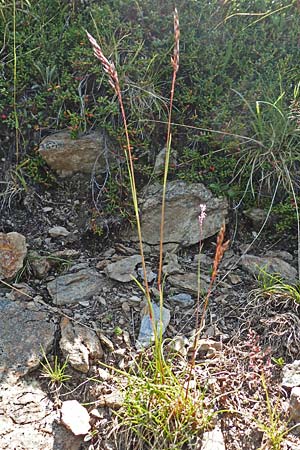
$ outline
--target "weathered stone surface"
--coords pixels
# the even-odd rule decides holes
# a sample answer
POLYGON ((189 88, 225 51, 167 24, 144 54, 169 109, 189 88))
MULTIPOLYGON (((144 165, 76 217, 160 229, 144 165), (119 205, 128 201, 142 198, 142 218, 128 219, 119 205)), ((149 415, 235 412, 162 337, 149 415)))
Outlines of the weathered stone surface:
MULTIPOLYGON (((198 276, 196 273, 190 272, 189 273, 179 274, 173 275, 168 277, 168 282, 173 286, 180 289, 184 290, 193 294, 197 294, 198 290, 198 276)), ((207 290, 209 285, 208 281, 203 277, 205 276, 201 276, 200 279, 200 291, 203 292, 207 292, 207 290)))
MULTIPOLYGON (((141 322, 140 329, 137 342, 136 344, 138 348, 150 346, 154 340, 154 336, 153 325, 150 319, 150 317, 146 306, 146 313, 143 317, 141 322)), ((163 307, 162 314, 162 325, 161 323, 162 334, 164 333, 170 321, 170 312, 167 308, 163 307)), ((157 304, 153 303, 152 306, 153 308, 154 318, 156 325, 156 329, 158 333, 160 330, 160 309, 157 304)))
POLYGON ((177 273, 182 273, 183 271, 178 261, 178 257, 176 254, 172 253, 167 253, 165 257, 163 262, 164 264, 162 269, 163 273, 167 275, 171 275, 177 273))
POLYGON ((74 400, 70 400, 62 402, 61 413, 61 420, 64 425, 76 436, 80 435, 84 435, 88 433, 91 427, 89 423, 90 418, 87 411, 78 401, 74 400))
POLYGON ((38 310, 31 306, 30 310, 26 308, 28 304, 13 302, 1 297, 0 302, 0 377, 7 378, 12 377, 16 379, 25 375, 32 370, 38 367, 41 356, 41 346, 47 352, 51 347, 54 340, 55 327, 54 324, 48 321, 48 315, 44 312, 38 310))
POLYGON ((47 284, 47 288, 55 304, 59 305, 72 304, 81 301, 87 300, 94 295, 97 295, 101 292, 102 288, 103 277, 96 271, 92 269, 84 269, 77 272, 61 276, 52 281, 47 284))
POLYGON ((295 421, 296 423, 300 423, 300 387, 294 387, 291 392, 289 408, 289 412, 291 420, 295 421))
POLYGON ((50 263, 47 258, 46 256, 42 256, 38 254, 38 253, 34 251, 30 251, 28 255, 28 258, 30 262, 30 266, 33 271, 35 276, 39 279, 43 279, 48 273, 51 267, 50 263))
POLYGON ((0 387, 1 402, 0 415, 0 446, 1 450, 37 450, 41 449, 46 450, 79 450, 83 439, 74 436, 63 427, 55 423, 58 417, 54 407, 47 394, 42 390, 37 382, 33 380, 21 380, 16 384, 2 383, 0 387))
MULTIPOLYGON (((164 243, 178 243, 184 246, 189 246, 199 242, 199 223, 198 219, 199 211, 199 204, 206 204, 206 211, 207 215, 203 223, 203 231, 202 235, 203 239, 212 236, 218 232, 228 213, 228 204, 226 199, 214 197, 212 193, 202 183, 189 184, 183 181, 175 181, 167 182, 166 193, 165 226, 164 227, 164 243)), ((144 194, 144 200, 141 204, 142 229, 143 241, 152 245, 158 245, 160 240, 160 221, 161 209, 162 187, 160 184, 156 183, 148 187, 144 194)), ((136 241, 136 235, 132 233, 131 239, 136 241)))
POLYGON ((284 366, 283 369, 283 373, 282 386, 284 387, 291 388, 300 386, 300 360, 296 360, 292 363, 284 366))
POLYGON ((254 230, 259 230, 262 226, 266 220, 268 216, 268 210, 266 210, 259 208, 251 208, 249 209, 244 211, 244 215, 251 220, 254 230))
POLYGON ((211 431, 206 432, 203 434, 201 450, 226 450, 224 438, 221 429, 217 426, 211 431))
POLYGON ((191 295, 186 293, 178 293, 180 294, 176 294, 170 297, 168 297, 168 301, 179 305, 183 307, 188 307, 193 305, 194 303, 194 301, 191 295))
POLYGON ((297 270, 287 262, 277 257, 271 257, 267 256, 263 257, 259 257, 254 255, 246 255, 241 256, 241 265, 253 275, 256 276, 262 274, 262 271, 269 274, 275 274, 279 275, 286 281, 293 283, 297 283, 297 270))
MULTIPOLYGON (((161 175, 164 173, 165 165, 166 151, 166 147, 164 147, 158 154, 156 157, 153 173, 155 175, 161 175)), ((177 154, 173 149, 170 153, 169 162, 169 166, 171 167, 176 165, 176 162, 177 154)))
POLYGON ((16 232, 12 232, 8 233, 0 233, 0 279, 10 279, 14 277, 17 273, 23 266, 23 262, 25 257, 27 253, 26 241, 25 237, 21 234, 16 232))
POLYGON ((78 172, 83 173, 91 173, 94 167, 98 170, 105 172, 107 165, 108 152, 105 139, 100 133, 93 133, 80 137, 77 139, 72 139, 68 131, 63 131, 47 136, 41 143, 39 149, 40 154, 51 168, 58 172, 62 176, 67 176, 78 172))
POLYGON ((69 235, 70 233, 65 227, 61 226, 53 226, 55 227, 51 227, 48 231, 49 235, 53 238, 61 237, 65 237, 69 235))
POLYGON ((92 330, 72 322, 66 318, 61 319, 61 332, 60 347, 65 358, 67 358, 70 365, 75 369, 83 373, 88 373, 90 366, 90 361, 102 359, 103 353, 102 346, 96 333, 92 330))
POLYGON ((135 269, 137 264, 141 263, 142 260, 140 255, 133 255, 112 263, 107 266, 105 270, 106 275, 110 278, 120 282, 128 282, 132 281, 132 275, 136 277, 137 274, 135 269))

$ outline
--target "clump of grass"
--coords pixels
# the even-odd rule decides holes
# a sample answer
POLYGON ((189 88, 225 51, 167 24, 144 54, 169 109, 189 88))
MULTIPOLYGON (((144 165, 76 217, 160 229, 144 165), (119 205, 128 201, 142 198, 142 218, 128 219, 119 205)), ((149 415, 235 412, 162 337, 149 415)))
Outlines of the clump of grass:
POLYGON ((187 371, 188 367, 184 361, 181 367, 177 363, 178 369, 174 370, 176 365, 175 360, 165 364, 164 382, 160 383, 156 382, 156 369, 154 361, 145 354, 140 364, 136 364, 134 371, 128 378, 124 404, 118 415, 120 423, 120 430, 126 433, 129 448, 158 449, 181 449, 188 444, 195 444, 204 431, 212 426, 214 417, 220 412, 214 409, 213 400, 207 401, 205 387, 198 385, 186 396, 186 380, 188 375, 187 371))
POLYGON ((290 284, 284 281, 282 277, 278 274, 271 274, 262 268, 261 269, 258 278, 259 286, 262 291, 263 295, 267 297, 277 296, 283 299, 294 301, 295 303, 300 304, 300 288, 299 284, 290 284))
POLYGON ((61 387, 64 383, 68 381, 72 378, 70 375, 66 374, 66 370, 68 366, 68 362, 66 358, 63 364, 60 363, 57 355, 55 355, 53 364, 49 361, 43 348, 41 349, 44 362, 41 359, 40 363, 42 367, 42 377, 48 379, 51 385, 57 387, 61 387))
POLYGON ((263 436, 261 450, 265 449, 280 450, 282 449, 282 444, 287 434, 296 427, 288 427, 288 419, 283 417, 282 410, 280 403, 280 399, 279 397, 275 403, 271 400, 268 388, 264 374, 262 374, 261 381, 265 394, 266 413, 264 418, 262 420, 254 418, 259 430, 263 432, 263 436))

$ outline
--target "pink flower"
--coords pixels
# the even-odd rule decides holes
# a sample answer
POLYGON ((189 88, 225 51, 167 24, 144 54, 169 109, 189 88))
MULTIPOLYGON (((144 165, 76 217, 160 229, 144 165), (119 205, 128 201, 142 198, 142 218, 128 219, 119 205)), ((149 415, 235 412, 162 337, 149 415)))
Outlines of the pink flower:
POLYGON ((205 204, 201 204, 199 205, 200 209, 200 215, 198 217, 200 228, 201 229, 202 229, 204 218, 205 220, 206 214, 206 206, 205 204))

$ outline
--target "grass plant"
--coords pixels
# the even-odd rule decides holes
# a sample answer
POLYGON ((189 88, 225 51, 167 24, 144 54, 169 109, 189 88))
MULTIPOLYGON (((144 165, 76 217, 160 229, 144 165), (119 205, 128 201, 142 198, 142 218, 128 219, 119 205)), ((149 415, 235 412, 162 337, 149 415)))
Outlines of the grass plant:
POLYGON ((274 404, 271 400, 268 388, 264 374, 262 374, 261 379, 262 385, 265 393, 266 413, 264 419, 260 420, 254 418, 259 430, 263 432, 263 444, 260 448, 260 450, 268 449, 277 450, 281 450, 283 442, 287 434, 291 431, 296 427, 289 427, 287 418, 283 418, 282 410, 279 398, 274 404))
MULTIPOLYGON (((203 409, 204 399, 202 387, 191 389, 194 372, 199 336, 204 326, 206 312, 214 283, 216 279, 218 267, 224 253, 228 246, 228 242, 224 243, 225 225, 221 228, 218 238, 210 285, 203 306, 201 319, 199 315, 200 305, 200 273, 198 273, 198 296, 196 312, 196 329, 190 366, 185 360, 184 369, 180 374, 174 372, 173 362, 166 360, 164 353, 162 326, 163 302, 164 304, 162 274, 166 192, 172 137, 171 133, 172 113, 177 73, 179 68, 179 40, 180 34, 178 13, 176 8, 174 14, 174 48, 171 60, 173 71, 167 129, 166 149, 163 180, 163 186, 160 229, 160 241, 158 281, 160 317, 158 325, 155 321, 151 297, 147 279, 146 266, 143 248, 142 234, 135 178, 134 161, 129 135, 126 115, 117 71, 113 63, 106 58, 96 40, 87 31, 87 36, 94 50, 94 54, 100 61, 116 94, 121 111, 126 139, 126 145, 124 149, 131 189, 144 276, 144 287, 136 280, 146 297, 149 315, 154 336, 154 344, 152 356, 138 366, 137 375, 127 375, 126 396, 122 416, 122 426, 131 430, 133 434, 149 448, 163 449, 164 448, 181 449, 185 443, 193 441, 192 435, 198 436, 209 424, 213 415, 203 409)), ((200 235, 200 250, 201 248, 202 225, 205 218, 205 206, 201 205, 202 211, 199 217, 200 235)))
POLYGON ((261 268, 258 278, 259 285, 263 295, 270 297, 275 296, 280 297, 283 301, 284 299, 293 301, 297 304, 300 304, 300 289, 298 284, 292 284, 285 282, 281 276, 277 274, 270 274, 265 270, 261 268))
POLYGON ((68 381, 72 378, 70 375, 66 374, 66 370, 68 366, 68 362, 66 359, 63 364, 60 363, 57 355, 55 355, 53 365, 48 359, 44 349, 42 347, 41 349, 44 362, 41 359, 40 363, 42 367, 42 376, 47 379, 48 379, 50 384, 56 387, 61 387, 61 385, 68 381))

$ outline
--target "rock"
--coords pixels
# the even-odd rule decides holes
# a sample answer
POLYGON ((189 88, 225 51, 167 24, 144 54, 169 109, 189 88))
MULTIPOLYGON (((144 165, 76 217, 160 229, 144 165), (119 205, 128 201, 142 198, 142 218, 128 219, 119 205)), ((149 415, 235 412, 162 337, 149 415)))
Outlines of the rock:
POLYGON ((292 364, 288 364, 283 367, 282 371, 283 375, 282 384, 283 387, 291 388, 300 386, 300 360, 295 360, 292 364))
POLYGON ((48 273, 51 267, 50 263, 47 258, 48 257, 42 256, 40 256, 37 252, 33 251, 29 252, 28 257, 30 262, 30 266, 33 271, 34 275, 39 279, 43 279, 48 273))
MULTIPOLYGON (((164 147, 158 154, 156 157, 153 173, 155 175, 162 175, 164 172, 165 167, 166 147, 164 147)), ((174 150, 171 150, 169 160, 169 167, 176 166, 176 162, 177 154, 174 150)))
POLYGON ((231 284, 235 285, 239 284, 242 280, 240 276, 234 273, 229 273, 228 276, 228 280, 229 280, 231 284))
POLYGON ((89 422, 90 418, 87 411, 78 401, 74 400, 69 400, 62 403, 61 412, 61 421, 75 436, 87 434, 91 428, 89 422))
POLYGON ((35 291, 32 287, 25 283, 16 283, 12 285, 14 289, 12 289, 8 296, 9 299, 13 301, 19 301, 19 302, 23 301, 27 301, 27 302, 33 299, 35 295, 35 291))
POLYGON ((3 450, 39 450, 37 449, 50 450, 57 449, 79 450, 82 439, 74 436, 63 427, 59 426, 56 422, 58 418, 54 406, 46 392, 42 390, 38 382, 27 377, 26 381, 20 379, 17 384, 1 383, 0 442, 0 448, 3 450))
POLYGON ((25 237, 21 234, 16 232, 11 232, 9 233, 0 233, 0 279, 10 279, 14 277, 21 268, 22 270, 24 259, 27 253, 26 241, 25 237))
POLYGON ((281 250, 270 250, 266 252, 266 256, 271 257, 277 257, 286 261, 288 261, 292 262, 293 260, 294 259, 292 254, 287 251, 281 250))
POLYGON ((251 220, 254 230, 258 231, 261 228, 265 221, 268 215, 268 210, 266 210, 259 208, 251 208, 245 211, 244 210, 244 215, 251 220))
POLYGON ((27 374, 38 367, 41 357, 41 347, 45 352, 49 351, 54 341, 55 325, 49 321, 48 315, 40 310, 31 308, 27 309, 27 304, 10 301, 4 298, 0 298, 0 377, 6 378, 11 376, 16 379, 27 374))
POLYGON ((191 295, 189 294, 184 293, 180 293, 173 296, 169 297, 168 296, 168 301, 171 302, 175 303, 182 306, 183 307, 189 307, 193 305, 194 303, 194 301, 191 295))
MULTIPOLYGON (((150 268, 146 267, 147 279, 148 283, 150 283, 157 279, 157 274, 153 272, 150 268)), ((138 268, 137 272, 139 276, 143 281, 144 279, 144 272, 142 267, 138 268)))
MULTIPOLYGON (((164 233, 164 243, 177 243, 183 246, 188 246, 193 245, 199 242, 199 204, 206 204, 207 208, 207 215, 203 224, 203 231, 202 235, 203 239, 212 236, 218 232, 228 213, 228 204, 226 199, 214 197, 210 191, 201 183, 189 184, 183 181, 176 180, 167 183, 166 190, 166 203, 164 233)), ((162 186, 158 183, 149 186, 144 193, 144 200, 141 204, 142 230, 143 241, 152 245, 158 245, 160 240, 160 218, 161 208, 162 186)), ((137 240, 136 234, 131 233, 131 240, 137 240)))
POLYGON ((48 230, 49 235, 53 238, 61 237, 65 237, 69 235, 70 233, 65 227, 61 226, 54 226, 48 230))
POLYGON ((297 270, 293 267, 287 262, 277 257, 260 257, 253 255, 246 255, 241 256, 241 265, 247 270, 254 276, 263 275, 265 273, 273 275, 277 274, 284 279, 284 280, 293 284, 297 282, 297 270))
POLYGON ((47 136, 41 143, 39 149, 39 153, 50 167, 62 176, 68 176, 78 172, 83 173, 91 174, 94 169, 101 172, 105 172, 107 167, 107 161, 109 157, 109 152, 107 149, 105 138, 99 133, 92 133, 81 137, 77 139, 72 139, 68 131, 63 131, 47 136))
POLYGON ((90 370, 90 360, 97 360, 103 358, 103 352, 101 344, 98 337, 94 331, 92 330, 72 322, 68 319, 64 317, 61 321, 61 332, 60 347, 64 356, 75 370, 86 373, 90 370))
POLYGON ((173 253, 167 253, 164 259, 164 264, 162 270, 164 274, 169 275, 170 275, 183 272, 183 270, 179 264, 177 255, 173 253))
POLYGON ((98 294, 102 291, 103 277, 98 272, 92 269, 84 269, 72 274, 63 275, 48 283, 47 288, 55 304, 58 305, 72 304, 81 301, 87 300, 93 296, 98 294))
MULTIPOLYGON (((141 320, 141 324, 137 342, 136 344, 138 348, 148 347, 153 343, 154 339, 153 325, 150 318, 148 311, 148 306, 146 306, 146 313, 141 320)), ((170 312, 167 308, 163 307, 162 314, 162 333, 163 335, 170 321, 170 312)), ((158 305, 154 303, 152 303, 153 310, 157 333, 160 329, 160 309, 158 305)))
MULTIPOLYGON (((204 253, 199 253, 194 256, 194 263, 198 265, 199 258, 200 260, 200 268, 204 266, 207 267, 211 267, 213 264, 213 258, 212 258, 204 253)), ((226 253, 225 254, 226 256, 226 253)))
POLYGON ((185 336, 177 335, 179 336, 175 336, 171 341, 169 345, 172 350, 177 353, 185 357, 188 353, 188 349, 190 346, 190 344, 188 338, 185 336))
POLYGON ((214 341, 216 340, 205 338, 207 339, 199 339, 198 344, 198 352, 201 353, 207 353, 210 355, 214 355, 218 352, 222 351, 223 346, 222 343, 223 342, 214 341))
POLYGON ((300 387, 293 387, 291 391, 289 409, 290 419, 299 424, 300 420, 300 387))
MULTIPOLYGON (((189 273, 179 274, 173 275, 168 277, 168 282, 173 286, 177 288, 182 289, 193 294, 197 294, 198 290, 198 274, 191 272, 189 273)), ((208 279, 202 275, 200 278, 200 291, 206 293, 209 285, 208 279)))
POLYGON ((202 439, 202 443, 201 450, 226 450, 224 438, 221 430, 217 425, 212 431, 204 432, 202 439))
POLYGON ((110 408, 114 410, 120 409, 123 405, 124 401, 124 395, 121 391, 117 390, 115 390, 109 394, 101 395, 97 401, 97 405, 101 407, 106 407, 110 408))
POLYGON ((133 281, 132 276, 137 276, 135 269, 137 264, 141 263, 142 260, 140 255, 134 255, 124 258, 123 258, 106 266, 105 271, 106 275, 110 278, 123 283, 133 281))

